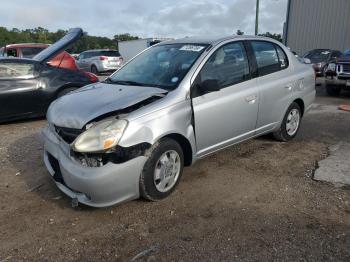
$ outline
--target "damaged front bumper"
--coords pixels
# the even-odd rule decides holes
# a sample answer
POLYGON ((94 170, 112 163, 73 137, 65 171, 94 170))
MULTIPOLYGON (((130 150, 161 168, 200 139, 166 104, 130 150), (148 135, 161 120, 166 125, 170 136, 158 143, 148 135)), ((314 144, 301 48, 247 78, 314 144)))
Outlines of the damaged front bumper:
POLYGON ((121 164, 115 164, 110 162, 100 167, 90 167, 84 166, 77 160, 71 156, 71 147, 65 142, 48 126, 43 129, 44 143, 45 141, 44 152, 44 161, 47 168, 59 189, 73 199, 83 204, 95 207, 103 207, 112 205, 139 198, 139 179, 144 165, 147 159, 145 156, 138 156, 121 164))

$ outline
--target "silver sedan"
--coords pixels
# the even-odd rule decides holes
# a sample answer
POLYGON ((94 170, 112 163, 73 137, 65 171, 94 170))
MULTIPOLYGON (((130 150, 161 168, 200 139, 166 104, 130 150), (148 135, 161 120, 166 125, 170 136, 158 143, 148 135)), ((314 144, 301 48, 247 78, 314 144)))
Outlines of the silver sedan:
POLYGON ((45 142, 44 161, 58 187, 73 199, 73 203, 80 203, 97 207, 105 207, 141 197, 155 201, 165 198, 173 192, 180 180, 184 167, 193 164, 196 160, 229 146, 271 132, 278 141, 289 141, 297 135, 303 115, 310 109, 315 97, 315 75, 311 66, 299 62, 291 52, 280 43, 268 38, 244 36, 233 36, 224 38, 188 38, 160 43, 142 52, 103 82, 87 86, 64 96, 52 103, 47 113, 48 125, 43 131, 45 142))

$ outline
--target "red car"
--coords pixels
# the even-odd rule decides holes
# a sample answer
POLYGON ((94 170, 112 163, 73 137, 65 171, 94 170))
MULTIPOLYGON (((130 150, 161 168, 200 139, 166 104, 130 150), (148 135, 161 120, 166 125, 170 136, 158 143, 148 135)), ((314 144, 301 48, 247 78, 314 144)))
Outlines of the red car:
MULTIPOLYGON (((33 58, 37 54, 48 47, 50 45, 48 44, 27 43, 25 44, 11 44, 4 47, 0 49, 0 56, 9 57, 29 58, 33 58)), ((48 62, 51 65, 57 67, 69 69, 75 71, 79 70, 73 57, 65 51, 63 51, 56 56, 48 62)))

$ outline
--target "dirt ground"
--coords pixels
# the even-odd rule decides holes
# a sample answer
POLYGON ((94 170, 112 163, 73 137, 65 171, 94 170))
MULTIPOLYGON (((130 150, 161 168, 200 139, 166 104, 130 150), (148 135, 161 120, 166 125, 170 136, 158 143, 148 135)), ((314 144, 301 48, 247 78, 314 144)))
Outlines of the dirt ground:
POLYGON ((312 177, 318 161, 327 156, 327 147, 341 141, 350 141, 350 114, 335 110, 338 103, 350 103, 350 93, 336 99, 324 96, 323 87, 319 86, 315 108, 304 118, 298 138, 288 143, 279 143, 267 136, 237 145, 199 161, 193 166, 184 170, 184 174, 177 190, 167 199, 154 203, 139 200, 104 209, 95 209, 81 205, 73 210, 70 205, 70 199, 66 197, 56 188, 44 166, 42 158, 43 144, 40 131, 47 121, 39 120, 0 125, 0 261, 179 261, 350 261, 350 190, 346 187, 336 187, 330 184, 314 181, 312 177))

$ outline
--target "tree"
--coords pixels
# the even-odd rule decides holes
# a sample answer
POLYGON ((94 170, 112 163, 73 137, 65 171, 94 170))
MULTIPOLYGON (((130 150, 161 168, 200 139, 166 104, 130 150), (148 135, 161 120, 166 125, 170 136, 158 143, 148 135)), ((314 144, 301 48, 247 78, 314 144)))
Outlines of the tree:
POLYGON ((236 35, 244 35, 244 32, 239 29, 238 29, 236 33, 236 35))
POLYGON ((267 33, 259 34, 259 36, 261 36, 268 37, 276 40, 282 42, 282 38, 281 34, 279 34, 273 33, 273 34, 269 32, 265 32, 267 33))
MULTIPOLYGON (((39 27, 33 29, 29 29, 21 30, 14 28, 10 30, 4 27, 0 27, 0 47, 10 44, 21 43, 46 43, 51 44, 55 42, 64 36, 68 32, 65 30, 58 30, 55 32, 51 32, 45 28, 39 27)), ((126 33, 119 35, 115 35, 113 39, 106 37, 91 36, 85 31, 84 34, 68 51, 74 53, 79 53, 86 50, 90 49, 107 48, 116 49, 117 45, 115 41, 119 39, 120 41, 127 40, 138 39, 138 36, 132 36, 126 33)))
POLYGON ((113 40, 116 42, 123 41, 136 40, 140 38, 137 36, 132 36, 128 33, 126 33, 122 34, 114 35, 113 40))

